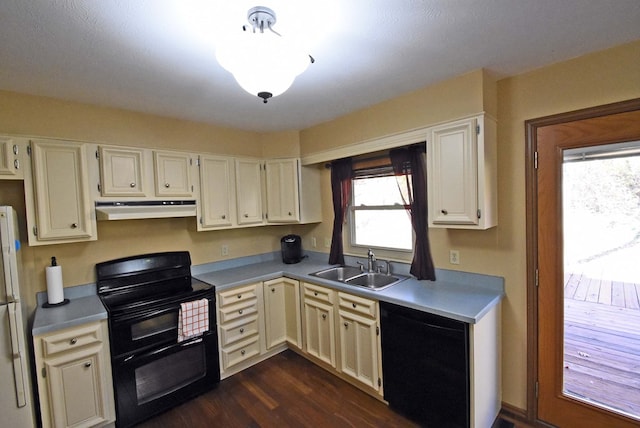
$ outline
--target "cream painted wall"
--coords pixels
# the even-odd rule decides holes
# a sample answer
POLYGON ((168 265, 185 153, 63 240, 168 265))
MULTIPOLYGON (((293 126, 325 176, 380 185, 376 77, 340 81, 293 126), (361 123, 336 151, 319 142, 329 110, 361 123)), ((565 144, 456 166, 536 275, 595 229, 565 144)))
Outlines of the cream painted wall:
MULTIPOLYGON (((526 345, 527 312, 526 287, 525 148, 524 120, 639 97, 640 97, 640 41, 529 72, 529 73, 495 82, 487 72, 476 71, 305 130, 300 133, 301 152, 303 156, 392 134, 480 112, 484 109, 498 118, 498 176, 499 226, 486 231, 442 230, 433 228, 429 233, 435 266, 439 268, 461 270, 505 277, 506 295, 502 312, 502 336, 503 402, 520 409, 526 409, 527 352, 526 345), (460 250, 460 266, 449 265, 448 249, 460 250)), ((324 223, 310 229, 303 242, 309 242, 313 235, 319 243, 331 236, 332 222, 330 179, 327 171, 323 176, 324 223)))

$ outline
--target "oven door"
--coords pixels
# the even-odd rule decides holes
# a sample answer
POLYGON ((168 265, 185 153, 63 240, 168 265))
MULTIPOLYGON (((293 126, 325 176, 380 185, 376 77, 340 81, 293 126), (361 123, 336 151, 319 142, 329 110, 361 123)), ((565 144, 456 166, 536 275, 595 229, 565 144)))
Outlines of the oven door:
POLYGON ((113 372, 117 411, 117 427, 128 427, 213 388, 220 380, 216 332, 212 331, 204 334, 203 336, 136 355, 113 358, 113 372))
POLYGON ((165 344, 177 342, 178 334, 178 316, 180 308, 180 303, 205 298, 209 299, 209 314, 210 320, 209 325, 211 330, 215 330, 215 295, 213 291, 200 295, 190 295, 140 310, 122 311, 111 315, 110 331, 111 337, 111 352, 114 357, 138 352, 165 344))

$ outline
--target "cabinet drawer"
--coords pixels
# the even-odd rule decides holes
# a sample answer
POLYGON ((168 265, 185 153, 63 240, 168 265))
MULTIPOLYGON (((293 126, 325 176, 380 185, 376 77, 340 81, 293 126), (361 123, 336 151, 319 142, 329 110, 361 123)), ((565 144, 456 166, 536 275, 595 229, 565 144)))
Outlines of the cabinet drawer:
POLYGON ((65 330, 58 333, 52 334, 42 338, 43 352, 45 358, 59 353, 77 349, 88 345, 99 344, 103 341, 102 329, 100 323, 93 323, 81 327, 65 330))
POLYGON ((220 334, 221 346, 224 347, 244 339, 258 334, 258 316, 251 316, 251 317, 239 320, 238 322, 231 323, 220 327, 220 334))
POLYGON ((324 287, 313 285, 308 283, 304 283, 304 294, 305 298, 310 298, 319 301, 331 304, 333 303, 334 299, 335 292, 332 290, 324 287))
POLYGON ((220 308, 251 299, 257 298, 257 291, 256 293, 257 284, 250 284, 250 285, 238 287, 230 290, 219 292, 218 299, 220 308))
POLYGON ((341 292, 338 292, 339 307, 352 312, 360 314, 370 318, 375 318, 376 316, 377 301, 364 298, 341 292))
POLYGON ((244 301, 238 304, 225 307, 219 310, 220 315, 219 320, 221 325, 237 319, 242 317, 246 317, 249 315, 258 314, 257 298, 253 299, 244 301))
POLYGON ((226 349, 224 348, 221 350, 223 366, 223 371, 231 367, 257 355, 260 353, 258 336, 257 335, 232 347, 226 349))

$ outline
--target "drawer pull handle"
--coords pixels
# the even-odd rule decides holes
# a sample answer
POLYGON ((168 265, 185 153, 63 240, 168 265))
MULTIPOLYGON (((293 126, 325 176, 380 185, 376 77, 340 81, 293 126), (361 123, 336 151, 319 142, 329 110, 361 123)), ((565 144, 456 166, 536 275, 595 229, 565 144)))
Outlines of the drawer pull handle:
POLYGON ((222 219, 226 219, 226 215, 222 215, 221 217, 222 219))
POLYGON ((318 293, 316 292, 314 292, 314 296, 318 296, 318 293))
POLYGON ((75 229, 79 226, 78 225, 77 223, 73 223, 69 226, 73 229, 75 229))
POLYGON ((248 218, 248 214, 245 213, 244 216, 244 218, 248 218))
POLYGON ((70 340, 70 344, 72 345, 75 345, 77 342, 77 338, 73 338, 70 340))
POLYGON ((322 314, 323 321, 324 320, 328 317, 327 316, 326 314, 322 314))
POLYGON ((244 328, 241 328, 239 331, 241 334, 244 333, 244 328))
POLYGON ((238 312, 239 314, 243 314, 243 310, 239 310, 238 312))
POLYGON ((271 290, 273 294, 275 292, 275 288, 273 288, 271 290))
POLYGON ((131 188, 135 188, 136 187, 136 183, 135 182, 131 182, 130 185, 131 188))
POLYGON ((447 215, 448 213, 448 211, 444 209, 442 209, 441 212, 442 214, 447 215))
POLYGON ((90 362, 86 362, 84 365, 85 368, 87 368, 91 367, 92 363, 90 362))
POLYGON ((169 183, 165 183, 164 186, 165 188, 169 188, 170 186, 170 184, 169 183))
POLYGON ((354 303, 352 303, 352 307, 355 308, 358 306, 354 303))
POLYGON ((245 350, 241 350, 241 355, 244 356, 246 352, 245 350))
POLYGON ((240 294, 236 296, 238 297, 236 298, 241 299, 242 297, 242 295, 240 294))
POLYGON ((287 213, 289 214, 287 215, 292 216, 292 213, 290 212, 287 213))

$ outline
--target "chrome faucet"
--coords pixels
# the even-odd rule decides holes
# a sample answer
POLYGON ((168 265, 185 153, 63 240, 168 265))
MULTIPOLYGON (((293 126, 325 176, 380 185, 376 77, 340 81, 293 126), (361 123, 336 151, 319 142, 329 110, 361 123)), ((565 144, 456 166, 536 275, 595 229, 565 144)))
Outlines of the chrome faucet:
POLYGON ((367 252, 368 260, 368 272, 374 272, 376 267, 376 257, 372 250, 368 248, 368 254, 367 252))

